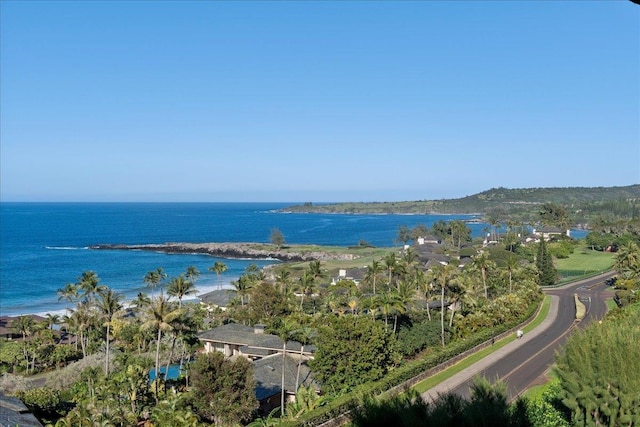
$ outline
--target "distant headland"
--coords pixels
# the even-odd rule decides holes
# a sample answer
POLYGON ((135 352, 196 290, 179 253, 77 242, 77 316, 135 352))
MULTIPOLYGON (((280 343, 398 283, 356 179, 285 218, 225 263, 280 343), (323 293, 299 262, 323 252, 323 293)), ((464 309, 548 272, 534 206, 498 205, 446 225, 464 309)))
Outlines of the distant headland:
POLYGON ((323 250, 319 247, 289 245, 279 248, 272 244, 260 243, 236 243, 227 242, 225 243, 174 243, 130 245, 122 244, 101 244, 89 246, 91 250, 129 250, 150 251, 174 254, 204 254, 216 257, 230 259, 275 259, 287 262, 302 262, 318 260, 324 261, 331 260, 349 260, 354 258, 353 254, 343 253, 335 253, 323 250))

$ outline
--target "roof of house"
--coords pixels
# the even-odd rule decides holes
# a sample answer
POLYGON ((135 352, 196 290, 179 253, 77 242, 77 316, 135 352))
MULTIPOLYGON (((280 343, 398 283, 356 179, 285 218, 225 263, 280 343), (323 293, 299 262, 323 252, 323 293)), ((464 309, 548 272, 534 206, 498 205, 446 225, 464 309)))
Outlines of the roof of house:
POLYGON ((228 306, 230 302, 237 294, 236 290, 230 289, 221 289, 219 290, 215 290, 202 295, 198 296, 201 302, 219 307, 224 307, 228 306))
POLYGON ((553 226, 545 226, 534 230, 535 233, 563 233, 563 231, 561 228, 553 226))
POLYGON ((0 391, 0 427, 13 427, 17 426, 26 427, 42 427, 42 425, 33 414, 30 413, 28 409, 21 400, 15 397, 6 396, 0 391))
POLYGON ((342 277, 338 277, 335 279, 345 279, 362 280, 364 277, 366 273, 366 269, 362 268, 354 267, 350 268, 343 269, 346 271, 345 277, 341 278, 342 277))
MULTIPOLYGON (((267 357, 257 360, 253 363, 254 371, 254 378, 256 381, 256 397, 260 401, 280 393, 282 381, 282 373, 283 359, 281 354, 274 354, 267 357)), ((298 369, 298 358, 286 354, 284 363, 285 369, 285 382, 284 387, 287 392, 294 393, 298 369)), ((311 385, 317 390, 319 390, 319 386, 313 379, 310 369, 304 361, 300 365, 300 374, 298 387, 311 385)))
MULTIPOLYGON (((22 316, 13 316, 15 317, 7 316, 0 316, 0 336, 8 337, 11 336, 17 336, 21 334, 12 329, 12 324, 14 320, 22 316)), ((46 320, 46 318, 41 316, 29 314, 25 315, 32 318, 37 324, 46 320)))
MULTIPOLYGON (((269 350, 281 351, 283 347, 283 340, 275 335, 263 333, 256 333, 255 327, 246 326, 236 323, 229 323, 198 334, 198 338, 204 341, 216 342, 236 345, 240 346, 240 350, 245 354, 250 354, 258 356, 264 356, 269 354, 269 350)), ((287 351, 300 352, 302 344, 296 341, 287 341, 287 351)), ((307 354, 313 350, 313 346, 305 346, 304 350, 307 354)))

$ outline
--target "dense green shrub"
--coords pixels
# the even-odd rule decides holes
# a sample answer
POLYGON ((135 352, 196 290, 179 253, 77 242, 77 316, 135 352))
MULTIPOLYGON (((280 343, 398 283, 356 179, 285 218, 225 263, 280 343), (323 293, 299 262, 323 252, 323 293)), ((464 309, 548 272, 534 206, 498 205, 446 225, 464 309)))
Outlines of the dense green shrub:
POLYGON ((48 387, 39 387, 17 392, 16 396, 23 401, 23 402, 38 419, 52 420, 58 418, 64 410, 65 406, 65 402, 61 399, 59 391, 48 387))
POLYGON ((421 323, 407 324, 402 324, 397 335, 398 348, 404 357, 412 356, 430 346, 438 346, 440 342, 440 322, 435 318, 434 320, 421 323))

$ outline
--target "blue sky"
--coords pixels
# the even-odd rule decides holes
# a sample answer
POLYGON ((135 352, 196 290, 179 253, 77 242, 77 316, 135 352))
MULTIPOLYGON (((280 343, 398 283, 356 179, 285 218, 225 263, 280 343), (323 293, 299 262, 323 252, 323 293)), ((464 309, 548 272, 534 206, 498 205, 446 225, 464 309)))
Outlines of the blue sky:
POLYGON ((302 202, 418 200, 461 197, 494 188, 625 186, 640 183, 640 8, 629 1, 366 2, 328 1, 229 2, 217 1, 48 1, 0 1, 0 201, 275 201, 302 202))

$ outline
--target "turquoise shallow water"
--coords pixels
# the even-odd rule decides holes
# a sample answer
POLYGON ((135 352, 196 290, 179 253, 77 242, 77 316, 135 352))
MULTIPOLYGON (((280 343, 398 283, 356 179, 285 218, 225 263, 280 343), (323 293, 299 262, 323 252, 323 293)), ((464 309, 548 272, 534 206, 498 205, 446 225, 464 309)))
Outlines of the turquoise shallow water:
MULTIPOLYGON (((0 208, 0 316, 65 310, 65 301, 58 301, 56 290, 75 281, 83 271, 94 270, 102 282, 132 299, 140 291, 149 292, 142 280, 146 272, 162 267, 170 277, 183 273, 188 266, 193 265, 202 273, 195 285, 202 294, 218 286, 216 275, 207 269, 217 261, 223 261, 229 268, 220 279, 227 284, 238 277, 251 262, 261 266, 275 261, 222 260, 203 255, 170 255, 158 253, 131 251, 97 251, 86 249, 91 245, 103 243, 137 244, 175 242, 268 242, 272 227, 280 229, 288 243, 309 243, 344 246, 355 245, 362 239, 376 246, 393 246, 400 225, 413 227, 419 224, 430 226, 437 220, 466 219, 470 216, 410 215, 358 215, 277 213, 277 209, 285 207, 291 203, 1 203, 0 208)), ((469 224, 475 236, 482 235, 485 224, 469 224)))

